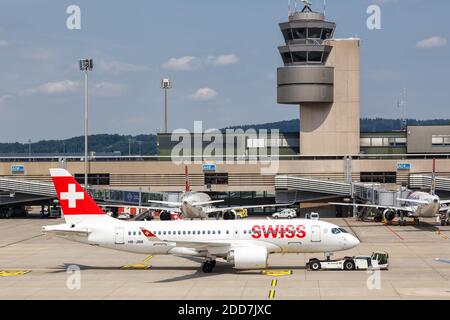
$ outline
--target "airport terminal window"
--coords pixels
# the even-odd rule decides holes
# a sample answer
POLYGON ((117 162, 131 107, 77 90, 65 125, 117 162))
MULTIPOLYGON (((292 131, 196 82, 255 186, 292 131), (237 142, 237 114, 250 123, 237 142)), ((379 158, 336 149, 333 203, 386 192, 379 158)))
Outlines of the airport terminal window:
POLYGON ((292 59, 291 52, 284 52, 283 54, 282 52, 282 57, 283 61, 285 64, 289 64, 292 63, 292 59))
POLYGON ((361 138, 360 141, 361 147, 370 147, 371 145, 371 138, 361 138))
POLYGON ((205 173, 204 184, 207 185, 227 185, 228 183, 228 173, 205 173))
POLYGON ((361 176, 360 181, 364 183, 374 183, 391 184, 395 184, 397 181, 397 173, 395 172, 361 172, 361 176))
POLYGON ((333 29, 323 29, 322 35, 321 39, 323 40, 330 39, 332 35, 333 29))
POLYGON ((433 135, 432 138, 432 145, 441 147, 444 146, 450 146, 450 135, 433 135))
POLYGON ((322 30, 321 28, 309 28, 308 31, 308 38, 318 39, 321 38, 322 30))
POLYGON ((307 61, 307 52, 293 52, 292 55, 292 59, 294 63, 303 63, 307 61))
MULTIPOLYGON (((106 186, 110 185, 110 175, 108 174, 88 174, 88 183, 89 185, 100 186, 106 186)), ((76 181, 81 184, 84 184, 84 174, 76 174, 75 177, 76 181)))
POLYGON ((284 38, 288 41, 294 40, 293 39, 292 30, 290 29, 286 29, 282 31, 284 38))
POLYGON ((306 28, 297 28, 292 30, 293 39, 306 39, 306 28))
POLYGON ((315 52, 313 51, 308 53, 308 61, 311 62, 321 62, 322 60, 322 52, 315 52))

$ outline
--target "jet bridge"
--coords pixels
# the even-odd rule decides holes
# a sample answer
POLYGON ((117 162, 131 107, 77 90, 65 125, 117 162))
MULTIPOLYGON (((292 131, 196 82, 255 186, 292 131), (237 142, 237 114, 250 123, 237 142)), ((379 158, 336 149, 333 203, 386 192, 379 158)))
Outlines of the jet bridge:
MULTIPOLYGON (((431 190, 432 184, 432 176, 422 175, 411 175, 409 179, 409 182, 410 188, 415 189, 431 190)), ((436 182, 435 186, 436 190, 450 192, 450 178, 446 177, 437 177, 435 178, 436 182)))
MULTIPOLYGON (((5 178, 0 178, 0 206, 28 205, 40 203, 47 203, 57 198, 56 192, 52 183, 40 182, 5 178)), ((161 201, 165 200, 163 193, 155 193, 135 191, 110 189, 88 188, 87 191, 96 201, 107 204, 114 204, 135 205, 146 204, 150 200, 157 200, 161 201)))
POLYGON ((368 202, 381 205, 399 205, 396 199, 405 197, 409 190, 403 188, 399 190, 389 190, 385 189, 379 184, 369 183, 371 184, 356 182, 339 182, 328 180, 321 180, 289 176, 277 176, 275 180, 276 186, 276 195, 278 203, 295 203, 307 201, 313 201, 322 200, 339 197, 347 197, 363 203, 368 202))

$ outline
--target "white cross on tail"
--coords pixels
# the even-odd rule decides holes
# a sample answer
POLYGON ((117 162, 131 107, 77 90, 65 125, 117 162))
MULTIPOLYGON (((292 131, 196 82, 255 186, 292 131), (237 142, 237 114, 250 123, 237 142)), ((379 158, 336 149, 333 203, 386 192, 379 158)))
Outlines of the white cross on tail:
POLYGON ((76 208, 76 201, 79 200, 84 200, 84 192, 76 192, 76 185, 74 184, 69 184, 68 187, 68 192, 61 192, 60 196, 61 200, 68 200, 68 206, 71 210, 72 209, 76 208))

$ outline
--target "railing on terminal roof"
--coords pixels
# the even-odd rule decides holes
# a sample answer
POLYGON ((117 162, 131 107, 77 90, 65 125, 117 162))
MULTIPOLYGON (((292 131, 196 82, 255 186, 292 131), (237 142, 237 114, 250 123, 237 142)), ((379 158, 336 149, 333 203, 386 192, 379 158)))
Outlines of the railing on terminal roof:
MULTIPOLYGON (((362 154, 358 155, 279 155, 269 156, 265 155, 257 156, 238 156, 234 155, 230 156, 178 156, 174 157, 170 156, 93 156, 89 157, 89 161, 94 162, 121 162, 128 161, 132 162, 136 161, 177 161, 181 162, 188 161, 251 161, 275 161, 316 160, 345 160, 349 158, 353 160, 413 160, 450 159, 450 154, 383 154, 379 155, 373 154, 362 154)), ((67 157, 59 156, 35 156, 31 157, 25 156, 14 156, 12 157, 0 157, 0 162, 8 163, 25 162, 23 163, 42 162, 55 162, 59 163, 68 162, 84 161, 84 157, 75 157, 71 156, 67 157)))

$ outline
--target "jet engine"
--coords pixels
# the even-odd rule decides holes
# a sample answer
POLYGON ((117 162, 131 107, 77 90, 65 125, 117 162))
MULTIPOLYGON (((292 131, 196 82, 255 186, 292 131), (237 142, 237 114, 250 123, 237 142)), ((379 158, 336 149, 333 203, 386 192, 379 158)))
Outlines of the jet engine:
POLYGON ((234 264, 235 269, 239 270, 248 269, 263 269, 267 268, 268 257, 268 253, 266 247, 242 247, 238 248, 235 248, 230 251, 227 257, 227 261, 234 264))
POLYGON ((223 214, 223 220, 236 220, 236 213, 233 209, 232 211, 228 211, 223 214))
POLYGON ((160 220, 163 221, 169 221, 171 220, 171 216, 169 212, 163 211, 160 214, 160 220))
POLYGON ((384 209, 383 215, 386 220, 390 222, 394 220, 396 216, 396 211, 392 209, 386 209, 385 211, 384 209))

